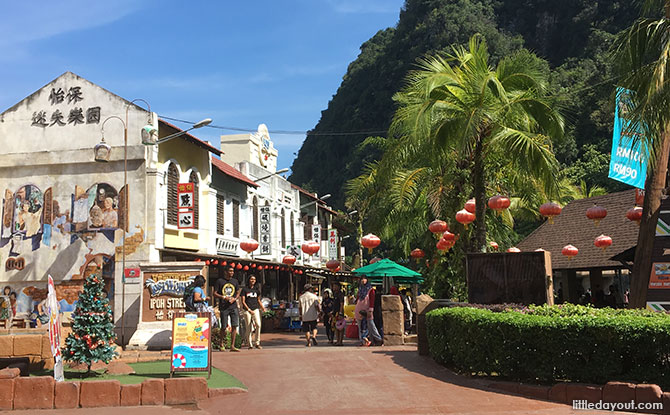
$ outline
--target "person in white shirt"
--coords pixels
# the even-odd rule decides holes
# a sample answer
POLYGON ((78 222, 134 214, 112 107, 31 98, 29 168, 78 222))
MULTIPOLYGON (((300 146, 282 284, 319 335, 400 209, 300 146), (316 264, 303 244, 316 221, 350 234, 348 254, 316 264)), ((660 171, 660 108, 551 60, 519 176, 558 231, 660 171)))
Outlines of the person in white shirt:
POLYGON ((311 284, 308 283, 304 285, 304 293, 300 296, 299 301, 300 316, 302 323, 302 328, 305 333, 307 342, 305 346, 309 347, 318 344, 316 339, 317 335, 317 322, 320 311, 320 305, 319 298, 312 292, 313 288, 311 284))

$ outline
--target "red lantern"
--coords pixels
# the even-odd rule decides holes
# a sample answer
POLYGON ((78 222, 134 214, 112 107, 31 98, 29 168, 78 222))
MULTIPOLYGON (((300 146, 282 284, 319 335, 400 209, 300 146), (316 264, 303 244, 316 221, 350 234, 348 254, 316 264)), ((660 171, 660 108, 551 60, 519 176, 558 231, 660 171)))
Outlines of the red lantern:
POLYGON ((464 210, 465 210, 470 213, 475 214, 476 212, 476 201, 473 197, 472 199, 470 199, 465 203, 464 210))
POLYGON ((439 234, 449 230, 449 228, 448 224, 444 221, 440 220, 434 220, 429 224, 428 228, 430 232, 434 233, 436 237, 439 237, 439 234))
POLYGON ((626 216, 629 220, 634 221, 639 225, 643 214, 643 208, 638 206, 635 206, 627 211, 626 216))
POLYGON ((340 262, 337 260, 330 260, 326 263, 326 267, 332 272, 335 272, 336 269, 340 267, 340 262))
POLYGON ((511 203, 510 199, 504 196, 496 195, 488 199, 488 204, 489 208, 497 212, 500 212, 510 207, 511 203))
POLYGON ((545 252, 545 250, 541 248, 537 248, 539 249, 536 249, 533 251, 538 252, 545 252))
POLYGON ((252 263, 251 266, 251 268, 256 268, 256 264, 254 263, 252 263))
POLYGON ((577 255, 579 251, 578 250, 575 246, 571 245, 567 245, 561 249, 563 250, 561 251, 563 255, 568 257, 569 261, 570 260, 575 256, 577 255))
POLYGON ((499 245, 495 241, 491 241, 489 244, 490 246, 493 250, 497 250, 499 249, 499 245))
POLYGON ((440 239, 436 244, 438 251, 443 252, 448 250, 452 248, 453 247, 455 242, 451 241, 448 241, 444 239, 440 239))
POLYGON ((210 264, 210 260, 206 260, 205 263, 205 264, 209 266, 210 264))
POLYGON ((508 248, 506 252, 511 253, 518 253, 522 251, 519 248, 515 247, 511 247, 509 248, 508 248))
POLYGON ((259 244, 256 240, 252 239, 248 239, 243 241, 240 243, 240 248, 245 251, 245 252, 250 253, 254 251, 258 248, 259 244))
POLYGON ((548 218, 548 222, 553 225, 553 217, 560 215, 562 208, 557 204, 553 202, 548 202, 542 205, 541 205, 539 210, 541 215, 548 218))
POLYGON ((248 271, 249 270, 249 266, 247 265, 246 264, 243 268, 244 271, 248 271))
POLYGON ((223 261, 221 264, 222 266, 226 266, 227 265, 227 261, 223 261))
POLYGON ((410 254, 411 257, 415 259, 417 263, 418 263, 420 259, 425 257, 425 252, 422 250, 418 248, 412 250, 410 254))
POLYGON ((600 248, 605 252, 607 248, 607 247, 611 246, 613 242, 611 237, 602 234, 594 240, 594 245, 599 248, 600 248))
POLYGON ((317 253, 319 251, 320 247, 319 243, 318 243, 314 241, 308 241, 304 243, 303 243, 301 247, 302 251, 307 254, 309 255, 313 255, 317 253))
POLYGON ((236 266, 236 269, 239 270, 243 268, 243 267, 239 262, 236 266))
POLYGON ((196 262, 201 262, 201 259, 200 258, 196 258, 195 261, 196 262))
POLYGON ((372 234, 368 234, 361 239, 361 244, 368 249, 368 253, 371 254, 373 249, 379 245, 381 241, 377 236, 372 234))
POLYGON ((595 226, 598 226, 599 222, 607 216, 607 211, 605 208, 598 206, 595 204, 591 208, 587 209, 586 214, 586 216, 590 219, 594 221, 595 226))
POLYGON ((282 262, 287 265, 293 265, 296 261, 296 257, 292 255, 287 255, 283 257, 282 262))
POLYGON ((218 260, 214 260, 213 263, 214 265, 218 265, 219 263, 219 261, 218 260))
POLYGON ((456 217, 456 219, 459 223, 463 224, 466 229, 467 229, 468 224, 472 223, 475 219, 475 215, 469 211, 465 209, 462 210, 457 212, 456 217))
POLYGON ((230 263, 230 267, 231 267, 235 268, 236 264, 233 262, 230 263))
POLYGON ((443 233, 442 238, 443 239, 449 242, 455 242, 457 238, 456 235, 448 231, 447 231, 443 233))

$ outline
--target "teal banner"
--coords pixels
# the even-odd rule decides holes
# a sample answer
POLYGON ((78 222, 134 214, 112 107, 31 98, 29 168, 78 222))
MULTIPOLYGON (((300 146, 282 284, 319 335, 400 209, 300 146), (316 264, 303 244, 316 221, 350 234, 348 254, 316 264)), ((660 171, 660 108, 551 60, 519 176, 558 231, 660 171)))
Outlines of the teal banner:
POLYGON ((609 173, 608 177, 644 190, 647 168, 647 152, 643 151, 642 132, 639 128, 634 131, 630 131, 630 113, 633 107, 631 95, 631 91, 623 88, 617 88, 615 115, 613 133, 613 140, 609 173))

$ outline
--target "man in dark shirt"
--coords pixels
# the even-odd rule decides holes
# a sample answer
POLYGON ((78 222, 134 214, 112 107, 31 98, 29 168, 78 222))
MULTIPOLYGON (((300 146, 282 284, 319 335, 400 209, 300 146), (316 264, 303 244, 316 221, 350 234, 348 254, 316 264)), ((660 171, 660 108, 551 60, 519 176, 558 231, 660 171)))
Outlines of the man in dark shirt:
MULTIPOLYGON (((220 315, 223 331, 227 325, 229 315, 230 317, 230 324, 232 328, 231 333, 231 344, 230 351, 239 353, 239 349, 235 347, 236 333, 239 323, 239 312, 237 304, 237 300, 240 294, 239 285, 239 281, 234 277, 234 267, 228 266, 225 271, 224 278, 219 278, 216 283, 215 287, 214 296, 219 299, 219 305, 220 315)), ((225 350, 225 339, 220 349, 225 350)))
POLYGON ((245 322, 245 336, 249 349, 256 348, 261 349, 260 340, 261 328, 262 322, 260 314, 266 312, 260 299, 260 292, 256 283, 256 277, 252 274, 248 279, 248 286, 241 289, 242 304, 244 309, 243 314, 245 322), (255 337, 252 343, 252 331, 255 332, 255 337), (255 326, 255 331, 253 329, 255 326))
POLYGON ((336 282, 332 284, 333 298, 333 309, 334 313, 343 313, 344 301, 344 295, 341 290, 340 284, 336 282))

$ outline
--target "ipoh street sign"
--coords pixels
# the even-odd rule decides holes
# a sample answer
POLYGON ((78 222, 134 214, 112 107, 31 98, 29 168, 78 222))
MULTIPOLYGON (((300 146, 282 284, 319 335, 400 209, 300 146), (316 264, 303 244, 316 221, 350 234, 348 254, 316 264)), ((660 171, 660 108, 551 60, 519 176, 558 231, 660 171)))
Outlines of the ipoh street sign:
POLYGON ((630 115, 632 108, 631 91, 623 88, 617 88, 613 137, 609 174, 609 178, 628 184, 637 188, 643 189, 645 184, 647 168, 647 164, 646 151, 642 151, 642 131, 638 128, 635 132, 629 131, 631 122, 630 115))

